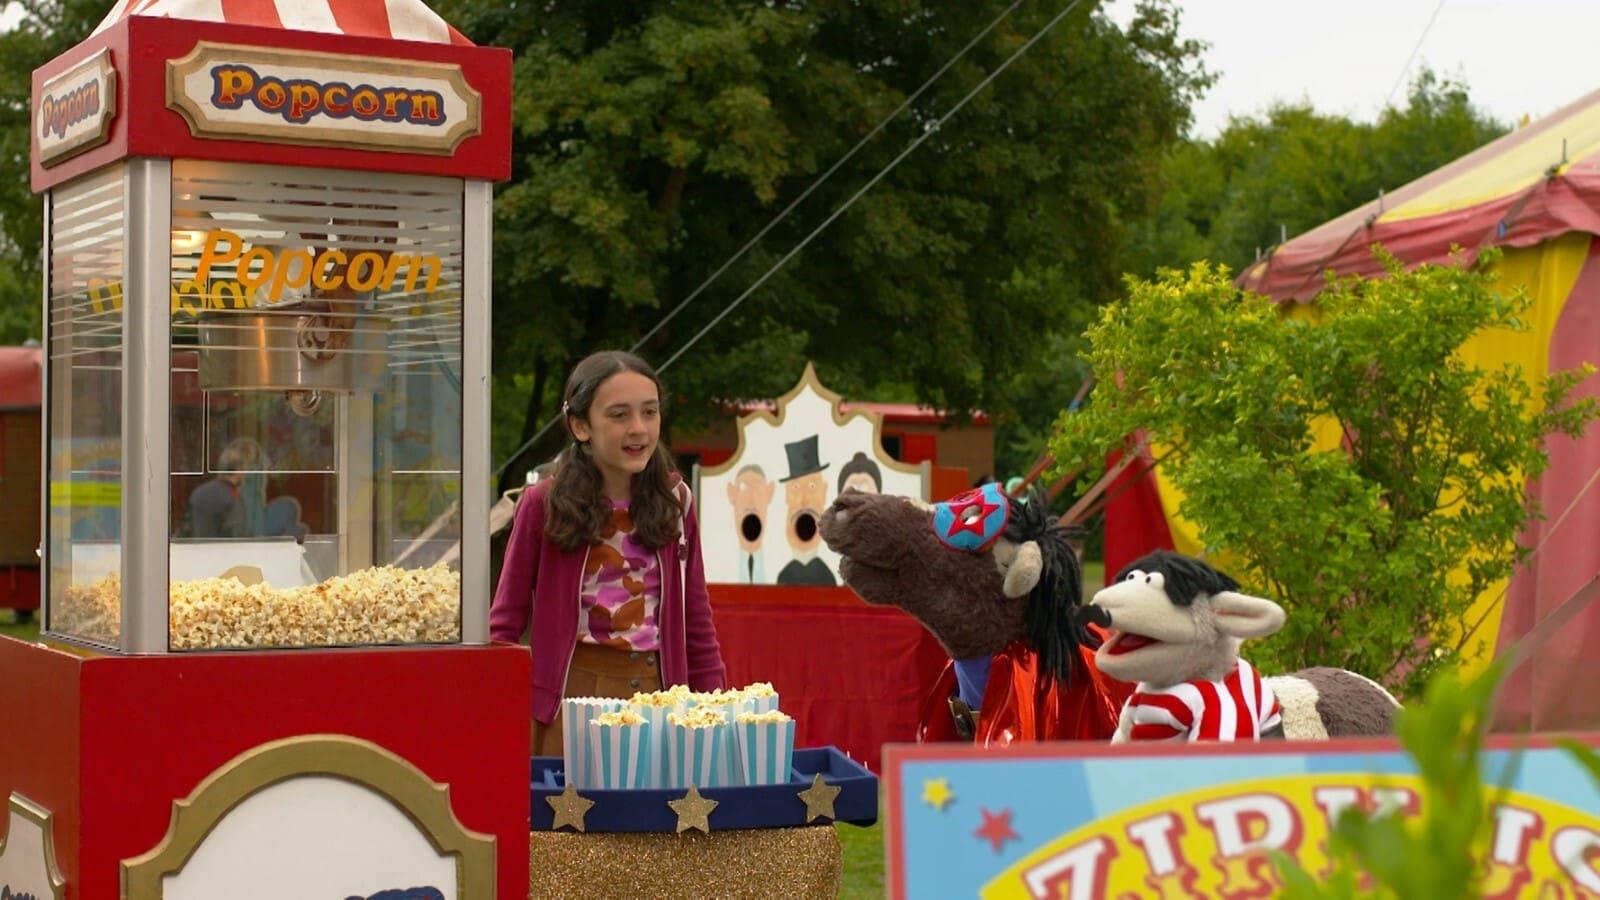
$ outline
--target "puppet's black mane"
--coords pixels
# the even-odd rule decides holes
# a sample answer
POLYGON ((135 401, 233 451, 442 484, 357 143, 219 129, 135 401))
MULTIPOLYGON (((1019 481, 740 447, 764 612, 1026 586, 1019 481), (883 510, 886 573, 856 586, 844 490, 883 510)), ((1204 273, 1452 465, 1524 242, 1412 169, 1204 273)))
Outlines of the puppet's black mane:
POLYGON ((1115 580, 1122 581, 1133 569, 1148 573, 1159 572, 1164 576, 1166 594, 1175 605, 1188 608, 1199 596, 1210 596, 1225 591, 1236 591, 1240 587, 1233 578, 1196 559, 1164 550, 1157 550, 1130 563, 1119 572, 1115 580))
POLYGON ((1034 490, 1027 501, 1009 497, 1010 517, 1003 536, 1018 546, 1027 541, 1035 541, 1041 550, 1042 568, 1039 581, 1028 597, 1024 620, 1028 639, 1038 653, 1042 670, 1065 686, 1084 665, 1078 648, 1085 645, 1093 649, 1099 645, 1073 613, 1082 603, 1082 577, 1077 555, 1068 541, 1069 534, 1048 510, 1048 501, 1041 491, 1034 490))

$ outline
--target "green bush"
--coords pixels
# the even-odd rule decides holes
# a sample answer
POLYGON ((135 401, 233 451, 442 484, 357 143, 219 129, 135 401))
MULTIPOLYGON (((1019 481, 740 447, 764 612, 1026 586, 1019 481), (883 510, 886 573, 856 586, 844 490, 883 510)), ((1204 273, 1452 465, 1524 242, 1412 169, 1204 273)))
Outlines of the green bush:
POLYGON ((1102 472, 1106 455, 1142 433, 1163 451, 1161 467, 1186 497, 1179 513, 1196 524, 1208 555, 1219 553, 1248 589, 1274 597, 1290 612, 1285 629, 1250 650, 1263 671, 1288 671, 1312 665, 1340 666, 1381 678, 1407 696, 1457 659, 1463 615, 1478 595, 1507 575, 1526 553, 1514 540, 1531 514, 1523 486, 1547 467, 1542 440, 1553 433, 1577 436, 1600 412, 1596 400, 1569 396, 1593 367, 1548 376, 1537 396, 1517 367, 1481 368, 1459 359, 1461 344, 1488 328, 1523 328, 1518 317, 1529 305, 1521 293, 1501 293, 1481 269, 1428 265, 1409 272, 1389 258, 1387 278, 1337 281, 1319 297, 1314 317, 1286 315, 1274 301, 1237 290, 1225 272, 1201 262, 1186 272, 1165 271, 1152 281, 1130 280, 1127 300, 1109 305, 1087 335, 1097 387, 1090 406, 1060 419, 1051 446, 1058 474, 1087 465, 1086 479, 1102 472))

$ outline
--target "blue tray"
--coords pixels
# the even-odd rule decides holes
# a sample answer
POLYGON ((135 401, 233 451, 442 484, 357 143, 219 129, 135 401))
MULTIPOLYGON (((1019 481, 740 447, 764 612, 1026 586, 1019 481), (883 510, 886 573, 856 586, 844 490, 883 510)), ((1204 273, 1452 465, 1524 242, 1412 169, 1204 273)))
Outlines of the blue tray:
MULTIPOLYGON (((806 806, 797 793, 810 787, 815 775, 821 773, 826 784, 842 788, 834 803, 835 820, 866 827, 876 823, 878 812, 878 778, 834 747, 795 749, 789 783, 777 785, 745 786, 701 789, 701 796, 719 802, 708 818, 712 830, 786 827, 820 823, 825 820, 806 823, 806 806)), ((683 798, 687 789, 652 789, 644 790, 583 790, 579 795, 595 802, 584 817, 587 832, 676 832, 678 818, 667 802, 683 798)), ((546 798, 559 795, 565 787, 560 757, 534 757, 531 761, 530 828, 534 831, 550 830, 555 813, 546 798)))

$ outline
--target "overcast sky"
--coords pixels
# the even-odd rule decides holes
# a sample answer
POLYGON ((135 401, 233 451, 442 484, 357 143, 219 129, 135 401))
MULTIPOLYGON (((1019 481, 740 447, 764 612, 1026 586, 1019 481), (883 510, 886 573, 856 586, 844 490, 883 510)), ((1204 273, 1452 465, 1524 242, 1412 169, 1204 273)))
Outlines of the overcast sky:
MULTIPOLYGON (((1221 77, 1195 108, 1195 136, 1213 137, 1230 116, 1261 112, 1275 100, 1308 100, 1320 110, 1371 121, 1392 92, 1400 103, 1412 76, 1422 64, 1465 82, 1475 103, 1497 118, 1511 123, 1526 114, 1537 118, 1600 87, 1600 68, 1594 61, 1600 34, 1600 0, 1374 0, 1182 0, 1182 33, 1211 45, 1204 53, 1208 68, 1221 77), (1419 49, 1399 89, 1393 90, 1415 46, 1419 49)), ((1106 8, 1115 21, 1126 23, 1134 0, 1110 0, 1106 8)))

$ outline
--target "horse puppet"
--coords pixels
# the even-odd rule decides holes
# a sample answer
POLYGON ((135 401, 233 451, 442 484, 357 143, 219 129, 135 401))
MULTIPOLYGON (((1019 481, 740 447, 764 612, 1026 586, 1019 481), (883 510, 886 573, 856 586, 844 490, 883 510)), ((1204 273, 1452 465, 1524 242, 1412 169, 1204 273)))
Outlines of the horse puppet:
POLYGON ((825 512, 819 525, 823 539, 841 558, 841 579, 869 604, 900 607, 926 626, 952 659, 924 705, 919 740, 974 740, 982 746, 1041 740, 1106 740, 1115 732, 1119 708, 1133 689, 1098 672, 1093 654, 1108 632, 1075 614, 1082 603, 1081 573, 1075 553, 1039 495, 1026 503, 989 484, 932 507, 897 496, 846 492, 825 512))

